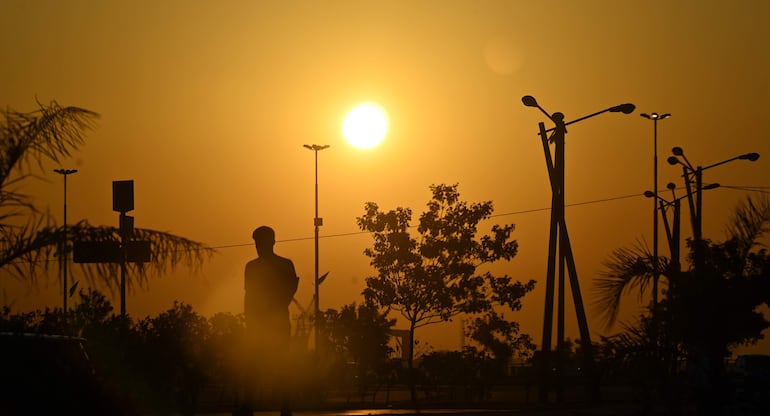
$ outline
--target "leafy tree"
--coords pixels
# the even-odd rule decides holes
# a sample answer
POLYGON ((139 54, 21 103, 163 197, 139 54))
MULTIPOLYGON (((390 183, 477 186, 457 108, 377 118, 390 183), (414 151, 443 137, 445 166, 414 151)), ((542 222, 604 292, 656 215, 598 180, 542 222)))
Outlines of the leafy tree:
POLYGON ((503 315, 491 309, 485 315, 475 317, 467 329, 467 335, 481 347, 482 351, 491 353, 501 368, 506 368, 515 354, 522 358, 529 358, 535 348, 532 338, 527 334, 521 334, 518 322, 506 320, 503 315))
POLYGON ((192 306, 175 301, 173 307, 155 317, 142 320, 137 326, 143 339, 144 353, 146 358, 145 369, 148 379, 153 385, 155 391, 163 406, 175 406, 184 414, 193 414, 199 390, 206 378, 204 365, 209 357, 206 346, 210 337, 210 322, 193 310, 192 306))
MULTIPOLYGON (((762 238, 770 229, 770 199, 764 197, 757 199, 748 197, 737 208, 727 228, 727 238, 720 243, 705 239, 700 241, 688 241, 689 267, 683 271, 666 259, 661 259, 662 270, 667 282, 667 290, 656 311, 656 322, 646 328, 656 328, 648 347, 664 351, 682 350, 687 354, 688 368, 699 405, 704 409, 719 409, 724 403, 725 380, 724 361, 733 346, 754 343, 763 337, 762 333, 770 324, 757 308, 770 302, 770 255, 760 243, 762 238)), ((623 249, 616 251, 607 273, 599 279, 599 304, 612 308, 619 308, 621 296, 628 287, 643 286, 652 278, 651 257, 640 250, 635 258, 632 250, 623 249)), ((614 317, 618 311, 614 310, 607 316, 614 317)))
POLYGON ((461 351, 433 351, 421 357, 420 366, 423 378, 423 387, 428 398, 438 392, 436 399, 448 400, 454 404, 474 404, 485 399, 494 380, 498 379, 504 369, 496 365, 483 353, 472 347, 467 346, 461 351), (441 397, 445 390, 446 397, 441 397))
MULTIPOLYGON (((42 171, 46 163, 57 163, 69 156, 85 143, 85 133, 94 127, 99 115, 92 111, 76 107, 63 107, 54 101, 49 104, 38 103, 39 110, 26 113, 8 109, 2 112, 0 123, 0 269, 17 278, 33 282, 47 267, 52 256, 63 256, 61 241, 85 240, 90 241, 119 241, 119 231, 116 227, 92 226, 86 220, 66 227, 56 224, 50 214, 40 211, 34 204, 31 198, 20 191, 22 183, 35 177, 35 166, 42 171)), ((136 238, 150 241, 152 249, 151 262, 146 266, 140 263, 129 263, 129 276, 136 279, 135 283, 142 285, 150 273, 160 273, 181 264, 193 267, 200 265, 214 251, 202 244, 170 233, 138 228, 135 232, 136 238)), ((91 282, 99 280, 111 289, 118 285, 116 279, 118 265, 109 263, 81 264, 83 272, 91 282)))
MULTIPOLYGON (((491 313, 495 307, 504 306, 516 308, 520 298, 534 287, 534 280, 525 284, 514 282, 507 276, 496 276, 490 272, 477 272, 480 266, 502 260, 511 260, 517 253, 518 243, 510 238, 514 225, 494 225, 489 235, 477 236, 479 222, 490 218, 493 208, 491 201, 470 204, 462 201, 456 185, 431 185, 432 198, 427 205, 428 210, 420 215, 417 231, 419 238, 413 237, 409 231, 412 214, 410 209, 401 207, 385 212, 381 211, 376 203, 365 203, 365 215, 356 219, 360 229, 371 233, 375 244, 364 252, 371 260, 371 264, 377 271, 377 275, 366 279, 365 299, 375 305, 400 314, 409 324, 410 339, 414 340, 415 330, 420 327, 450 320, 460 314, 482 315, 491 313)), ((408 367, 412 375, 414 367, 413 349, 409 348, 408 367)), ((417 400, 413 375, 411 389, 412 399, 417 400)))
POLYGON ((354 303, 343 306, 339 312, 333 309, 327 310, 325 320, 325 327, 329 335, 331 343, 341 359, 339 363, 344 366, 350 362, 355 363, 356 379, 360 390, 363 394, 372 376, 385 375, 391 350, 388 344, 390 337, 389 330, 395 323, 395 319, 388 319, 385 313, 381 313, 375 306, 363 304, 358 306, 354 303))

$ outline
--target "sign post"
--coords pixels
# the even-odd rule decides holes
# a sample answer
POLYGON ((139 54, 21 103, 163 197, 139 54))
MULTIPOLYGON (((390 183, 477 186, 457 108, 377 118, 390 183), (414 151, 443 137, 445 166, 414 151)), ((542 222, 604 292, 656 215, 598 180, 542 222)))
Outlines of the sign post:
POLYGON ((121 241, 74 241, 73 261, 77 263, 120 263, 121 275, 120 280, 121 316, 126 317, 126 285, 128 269, 126 264, 130 262, 139 263, 149 262, 151 258, 151 249, 150 242, 146 240, 133 240, 134 228, 134 217, 125 214, 134 209, 133 180, 125 180, 121 181, 113 181, 113 211, 120 212, 118 233, 121 241))

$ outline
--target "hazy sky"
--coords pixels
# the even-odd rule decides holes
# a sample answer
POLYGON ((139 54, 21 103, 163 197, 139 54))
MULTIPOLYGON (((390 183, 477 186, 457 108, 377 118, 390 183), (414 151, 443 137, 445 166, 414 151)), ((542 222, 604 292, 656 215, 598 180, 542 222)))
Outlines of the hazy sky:
MULTIPOLYGON (((765 127, 770 75, 770 2, 758 1, 388 1, 103 1, 5 0, 0 3, 0 104, 21 111, 36 110, 36 100, 85 107, 103 116, 82 150, 64 163, 41 170, 46 180, 27 189, 60 219, 62 195, 61 177, 50 172, 55 166, 80 170, 68 179, 68 217, 71 222, 87 218, 93 224, 117 224, 117 213, 111 212, 111 181, 135 180, 135 226, 173 232, 219 248, 217 256, 195 275, 185 271, 150 282, 149 292, 134 292, 128 299, 128 312, 139 318, 170 308, 174 299, 192 304, 199 312, 241 311, 243 265, 255 255, 250 238, 252 228, 266 223, 277 229, 277 253, 293 258, 302 281, 296 298, 307 305, 313 292, 313 153, 302 144, 327 144, 332 147, 319 153, 321 272, 331 271, 321 290, 321 309, 361 300, 365 277, 374 274, 362 252, 372 240, 354 224, 366 201, 377 202, 384 210, 406 205, 419 214, 430 197, 430 184, 457 183, 465 201, 493 200, 496 223, 515 223, 520 252, 515 260, 497 268, 521 280, 536 279, 539 284, 516 317, 539 344, 541 335, 551 190, 536 125, 545 118, 537 110, 521 105, 522 95, 534 95, 549 112, 563 111, 568 121, 628 101, 638 106, 633 115, 607 114, 570 126, 566 144, 566 201, 570 206, 565 213, 585 300, 592 303, 592 283, 612 249, 652 239, 652 206, 641 194, 652 187, 653 128, 639 113, 672 113, 658 128, 660 189, 671 180, 681 186, 680 170, 665 163, 672 146, 682 146, 691 162, 705 166, 749 151, 763 154, 757 163, 737 162, 707 171, 703 180, 724 185, 704 195, 705 237, 720 240, 730 211, 747 193, 724 186, 768 186, 770 143, 765 127), (357 150, 346 143, 339 132, 345 112, 361 101, 376 101, 388 110, 391 126, 385 142, 371 150, 357 150)), ((34 290, 0 277, 5 299, 20 309, 60 305, 56 278, 34 290)), ((459 328, 456 323, 422 331, 436 347, 459 347, 459 328)), ((644 304, 634 295, 624 303, 624 317, 636 315, 644 304)), ((588 309, 592 335, 608 334, 588 309)), ((568 317, 568 331, 575 337, 574 318, 568 317)), ((662 239, 661 254, 669 254, 662 239)))

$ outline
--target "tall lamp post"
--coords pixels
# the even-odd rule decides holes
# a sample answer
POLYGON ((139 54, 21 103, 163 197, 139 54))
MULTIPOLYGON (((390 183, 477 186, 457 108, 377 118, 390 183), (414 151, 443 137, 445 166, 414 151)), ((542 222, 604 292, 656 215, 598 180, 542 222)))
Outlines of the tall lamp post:
MULTIPOLYGON (((586 373, 592 375, 592 348, 585 311, 579 285, 575 263, 565 221, 564 176, 565 153, 564 149, 566 126, 606 112, 620 112, 627 114, 632 113, 636 106, 628 103, 608 108, 569 122, 564 122, 564 114, 558 112, 550 114, 539 105, 533 96, 524 96, 521 101, 525 106, 537 108, 554 123, 555 127, 547 130, 543 122, 539 122, 539 131, 545 155, 552 192, 552 202, 549 243, 545 306, 541 354, 541 374, 540 395, 541 401, 547 401, 549 395, 551 348, 553 325, 554 292, 557 265, 559 274, 557 326, 557 354, 563 353, 564 347, 565 281, 565 270, 569 275, 570 283, 579 329, 586 373), (554 143, 554 157, 551 153, 550 143, 554 143)), ((557 400, 561 401, 563 394, 561 379, 562 363, 558 354, 554 362, 557 372, 557 400)))
MULTIPOLYGON (((658 282, 660 274, 658 259, 659 259, 659 226, 658 201, 653 198, 653 286, 652 290, 653 294, 653 308, 652 313, 655 317, 658 301, 658 282)), ((655 112, 648 114, 643 112, 640 116, 653 121, 653 182, 654 180, 653 192, 654 196, 658 197, 658 164, 657 141, 657 125, 658 121, 670 117, 669 112, 661 115, 655 112)))
POLYGON ((670 165, 681 165, 683 170, 683 176, 686 186, 688 201, 690 207, 693 238, 698 249, 702 238, 702 191, 708 187, 704 187, 702 179, 703 171, 737 160, 747 160, 753 162, 759 159, 760 155, 757 153, 748 153, 736 156, 704 167, 700 166, 693 166, 684 154, 682 147, 673 147, 672 154, 667 160, 670 165), (693 194, 695 198, 693 201, 693 194))
POLYGON ((67 219, 67 176, 76 173, 77 169, 54 169, 54 172, 63 175, 63 235, 61 244, 60 267, 60 271, 62 280, 63 310, 65 317, 68 309, 67 303, 68 299, 68 273, 67 269, 68 263, 68 242, 67 219))
POLYGON ((319 145, 315 144, 309 145, 306 144, 302 146, 313 151, 315 156, 315 206, 314 229, 315 262, 314 269, 314 295, 315 299, 314 306, 315 343, 316 352, 318 351, 320 338, 319 323, 320 322, 319 291, 320 282, 319 275, 319 229, 323 224, 323 219, 319 217, 318 202, 318 152, 330 147, 329 145, 319 145))
MULTIPOLYGON (((680 243, 681 237, 680 225, 681 211, 681 200, 690 196, 689 194, 677 197, 675 192, 676 184, 669 182, 667 188, 672 192, 672 199, 668 200, 656 194, 652 191, 648 190, 644 192, 644 196, 648 198, 653 198, 659 205, 659 209, 663 214, 663 220, 670 251, 670 256, 671 270, 675 273, 680 271, 681 255, 680 243), (664 214, 669 208, 673 208, 673 223, 670 223, 668 217, 664 214)), ((718 182, 702 186, 702 190, 708 190, 717 188, 721 185, 718 182)))

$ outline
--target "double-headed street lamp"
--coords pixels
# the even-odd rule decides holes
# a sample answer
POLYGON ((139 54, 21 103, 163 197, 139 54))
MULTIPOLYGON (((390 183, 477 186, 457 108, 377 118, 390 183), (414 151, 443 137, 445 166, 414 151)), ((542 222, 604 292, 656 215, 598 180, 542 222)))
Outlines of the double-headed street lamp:
POLYGON ((672 150, 673 155, 667 159, 668 163, 672 165, 681 165, 683 170, 683 176, 686 186, 688 201, 690 208, 693 233, 693 238, 696 243, 700 243, 702 239, 702 190, 706 189, 703 184, 702 179, 703 171, 715 167, 737 160, 747 160, 752 162, 758 160, 760 156, 758 153, 748 153, 736 156, 704 167, 700 166, 694 167, 684 154, 682 147, 674 147, 672 150), (696 197, 693 201, 693 193, 696 197))
MULTIPOLYGON (((552 202, 548 258, 543 334, 541 349, 541 369, 542 383, 540 387, 540 396, 542 401, 546 401, 548 396, 551 346, 553 327, 554 294, 557 265, 559 274, 557 329, 557 351, 562 354, 564 346, 565 279, 565 263, 568 274, 578 323, 586 373, 591 374, 592 359, 592 348, 586 315, 580 290, 574 258, 565 222, 564 175, 565 154, 564 149, 566 126, 606 112, 620 112, 628 114, 634 111, 635 105, 628 103, 614 106, 568 122, 564 122, 564 114, 559 112, 550 114, 538 104, 537 100, 531 96, 524 96, 521 101, 525 106, 537 108, 556 125, 552 129, 546 129, 543 122, 539 122, 539 133, 542 141, 552 192, 552 202), (555 143, 554 156, 552 157, 549 143, 555 143)), ((560 379, 558 379, 557 397, 561 401, 563 392, 560 379)), ((558 371, 562 371, 561 360, 557 357, 556 366, 558 371)))
POLYGON ((315 206, 314 229, 315 256, 314 293, 315 300, 314 305, 315 343, 316 352, 319 347, 320 336, 319 331, 320 318, 319 297, 319 288, 320 284, 319 273, 319 229, 323 224, 323 219, 319 217, 318 200, 318 152, 330 147, 329 145, 319 145, 315 144, 309 145, 306 144, 302 146, 313 151, 315 155, 315 206))
POLYGON ((68 287, 68 273, 67 269, 68 261, 68 242, 67 219, 67 176, 76 173, 77 169, 54 169, 54 172, 63 175, 63 230, 60 254, 60 270, 62 282, 63 306, 63 310, 65 317, 68 309, 67 303, 69 288, 68 287))
MULTIPOLYGON (((653 290, 653 315, 657 309, 658 297, 658 283, 660 272, 658 265, 658 261, 659 253, 658 249, 659 245, 659 221, 657 201, 653 199, 653 290)), ((661 115, 655 112, 648 114, 643 112, 640 116, 653 121, 653 185, 653 190, 654 196, 658 197, 658 169, 657 136, 657 125, 658 121, 670 117, 669 112, 661 115)))
MULTIPOLYGON (((675 192, 676 184, 669 182, 667 188, 672 192, 672 199, 670 200, 663 198, 652 191, 648 190, 644 192, 644 197, 651 198, 659 205, 658 209, 663 213, 663 220, 670 252, 671 269, 675 272, 680 271, 681 257, 680 259, 681 219, 681 200, 691 195, 689 193, 683 196, 677 197, 675 192), (673 224, 669 222, 668 217, 664 214, 669 208, 673 208, 673 224)), ((715 189, 721 185, 717 183, 703 185, 702 190, 715 189)))

